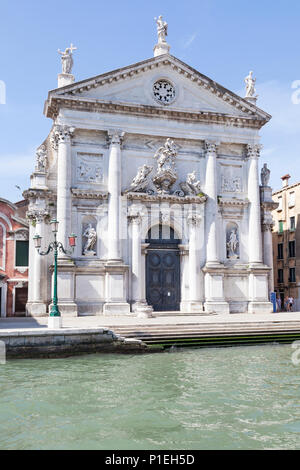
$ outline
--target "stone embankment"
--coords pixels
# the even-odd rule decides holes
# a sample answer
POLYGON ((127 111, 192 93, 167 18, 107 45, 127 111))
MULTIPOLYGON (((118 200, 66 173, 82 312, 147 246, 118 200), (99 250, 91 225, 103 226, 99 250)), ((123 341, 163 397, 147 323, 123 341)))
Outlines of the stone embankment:
POLYGON ((141 340, 132 338, 126 338, 108 329, 102 328, 76 329, 65 328, 58 330, 41 329, 25 330, 0 330, 0 341, 4 342, 6 346, 6 358, 27 358, 50 357, 60 357, 86 353, 106 352, 135 353, 143 352, 148 348, 141 340))

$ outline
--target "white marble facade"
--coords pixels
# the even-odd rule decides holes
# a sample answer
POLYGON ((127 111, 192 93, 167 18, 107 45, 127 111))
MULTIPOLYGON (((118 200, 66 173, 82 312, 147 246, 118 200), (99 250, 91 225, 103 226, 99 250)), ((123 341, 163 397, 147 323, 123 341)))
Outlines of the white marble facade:
MULTIPOLYGON (((252 102, 237 96, 169 54, 157 52, 154 58, 79 82, 64 77, 63 86, 50 92, 45 104, 45 115, 53 120, 53 127, 43 146, 46 165, 37 165, 31 179, 31 188, 25 193, 30 202, 31 238, 36 233, 42 235, 45 246, 51 239, 50 218, 56 216, 59 222, 58 238, 65 246, 70 232, 77 234, 77 245, 72 257, 60 255, 58 275, 59 307, 63 315, 118 314, 151 315, 152 306, 147 298, 146 268, 149 245, 146 241, 149 229, 160 224, 173 229, 179 242, 180 274, 176 281, 180 288, 179 309, 185 312, 271 312, 271 305, 268 299, 272 274, 270 264, 272 247, 263 242, 263 218, 269 207, 261 205, 258 173, 259 147, 259 130, 271 117, 252 102), (166 145, 167 138, 174 147, 174 160, 167 169, 164 161, 159 171, 159 157, 155 156, 158 150, 166 145)), ((51 300, 51 257, 39 257, 31 245, 30 251, 28 315, 44 315, 51 300)))

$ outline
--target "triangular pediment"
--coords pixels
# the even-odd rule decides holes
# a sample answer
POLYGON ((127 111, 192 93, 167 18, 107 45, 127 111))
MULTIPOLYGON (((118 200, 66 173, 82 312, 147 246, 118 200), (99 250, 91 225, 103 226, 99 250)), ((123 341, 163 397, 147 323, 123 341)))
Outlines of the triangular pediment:
POLYGON ((50 91, 46 104, 45 113, 51 118, 51 105, 54 110, 53 103, 65 102, 68 98, 74 107, 77 101, 83 103, 108 103, 126 107, 130 105, 155 108, 162 111, 171 111, 181 113, 195 113, 220 115, 243 119, 259 120, 262 126, 272 117, 253 104, 233 93, 197 71, 178 59, 168 54, 164 55, 154 58, 79 82, 50 91), (153 86, 160 81, 168 81, 172 87, 172 99, 167 103, 160 102, 154 95, 153 86))

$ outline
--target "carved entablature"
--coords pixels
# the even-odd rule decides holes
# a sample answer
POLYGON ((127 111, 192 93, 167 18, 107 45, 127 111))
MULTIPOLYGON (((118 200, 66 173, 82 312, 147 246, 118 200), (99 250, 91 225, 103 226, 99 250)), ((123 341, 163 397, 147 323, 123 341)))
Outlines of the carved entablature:
POLYGON ((103 175, 103 154, 99 154, 78 152, 77 154, 76 175, 76 182, 79 183, 99 184, 103 183, 104 176, 103 175))
POLYGON ((249 201, 241 199, 237 199, 233 198, 231 199, 219 198, 219 201, 218 201, 221 213, 222 213, 223 218, 238 219, 242 219, 245 208, 249 205, 249 201))
POLYGON ((45 199, 49 201, 54 200, 54 196, 52 192, 53 191, 41 189, 29 189, 24 191, 22 195, 23 195, 24 199, 29 200, 30 204, 34 203, 36 200, 41 199, 45 199))

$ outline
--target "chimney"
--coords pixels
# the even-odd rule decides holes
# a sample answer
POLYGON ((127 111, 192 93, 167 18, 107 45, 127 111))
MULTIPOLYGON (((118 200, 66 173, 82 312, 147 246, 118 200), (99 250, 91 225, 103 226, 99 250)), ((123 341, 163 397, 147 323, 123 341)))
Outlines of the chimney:
POLYGON ((281 177, 282 181, 282 187, 288 187, 289 183, 289 180, 290 176, 291 175, 287 174, 281 177))

